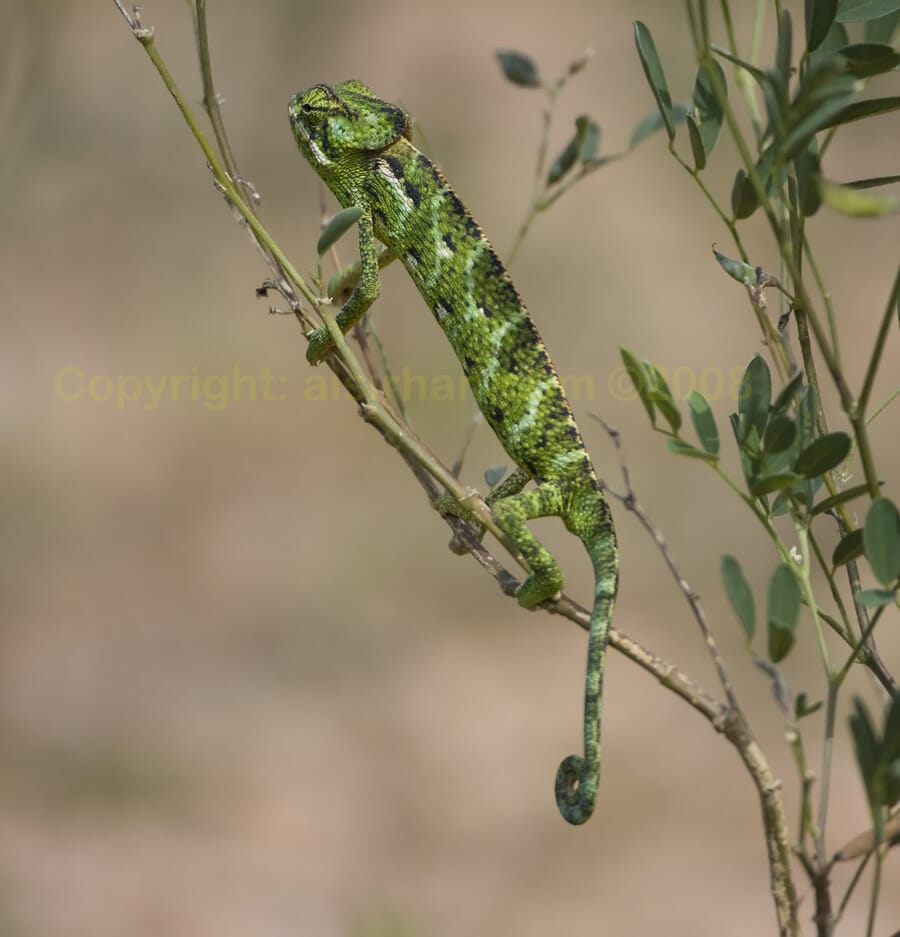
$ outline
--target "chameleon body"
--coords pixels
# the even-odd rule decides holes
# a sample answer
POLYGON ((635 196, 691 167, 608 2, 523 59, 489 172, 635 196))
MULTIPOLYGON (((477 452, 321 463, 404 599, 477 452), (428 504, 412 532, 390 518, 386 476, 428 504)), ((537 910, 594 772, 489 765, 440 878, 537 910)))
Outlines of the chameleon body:
MULTIPOLYGON (((438 168, 411 144, 410 119, 402 109, 382 100, 358 80, 331 85, 319 84, 297 93, 290 102, 290 122, 298 147, 342 205, 362 209, 358 224, 361 265, 359 282, 335 319, 345 333, 365 313, 380 292, 376 239, 402 262, 458 356, 480 410, 518 469, 487 498, 499 525, 517 545, 531 573, 515 593, 522 606, 531 607, 560 593, 564 579, 556 560, 528 529, 528 520, 555 514, 585 544, 595 572, 595 596, 590 621, 584 706, 584 752, 564 758, 556 777, 556 798, 562 816, 573 825, 585 822, 594 810, 599 780, 601 688, 607 638, 618 583, 618 556, 611 514, 558 376, 538 332, 508 274, 485 235, 438 168)), ((315 364, 333 347, 326 328, 311 332, 307 358, 315 364)))

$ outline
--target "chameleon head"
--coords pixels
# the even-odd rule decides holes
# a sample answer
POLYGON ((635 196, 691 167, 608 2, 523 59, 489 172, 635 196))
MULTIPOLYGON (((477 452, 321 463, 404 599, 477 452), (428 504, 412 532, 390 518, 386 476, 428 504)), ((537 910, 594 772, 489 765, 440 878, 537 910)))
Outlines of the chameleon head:
POLYGON ((402 137, 411 138, 410 118, 401 108, 380 99, 363 83, 352 79, 331 86, 319 84, 298 92, 292 98, 289 105, 290 122, 297 143, 306 158, 324 178, 339 171, 342 161, 357 159, 365 154, 382 150, 402 137))

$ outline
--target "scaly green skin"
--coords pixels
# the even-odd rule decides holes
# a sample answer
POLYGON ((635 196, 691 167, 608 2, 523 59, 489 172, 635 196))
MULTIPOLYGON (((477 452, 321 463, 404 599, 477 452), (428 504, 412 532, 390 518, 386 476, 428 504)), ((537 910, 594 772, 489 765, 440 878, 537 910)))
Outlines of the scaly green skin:
MULTIPOLYGON (((595 596, 590 623, 584 710, 584 755, 564 758, 556 777, 556 798, 562 816, 573 825, 585 822, 594 810, 599 780, 601 686, 607 639, 617 586, 618 554, 610 511, 556 372, 545 347, 511 279, 481 229, 435 165, 411 144, 410 118, 398 107, 379 99, 358 80, 330 86, 318 84, 293 96, 289 107, 292 130, 301 151, 344 207, 356 206, 363 210, 358 222, 361 272, 358 284, 335 319, 345 333, 360 319, 380 293, 375 238, 403 263, 458 356, 481 411, 518 469, 488 498, 500 527, 517 543, 531 573, 516 593, 520 604, 529 608, 560 593, 563 573, 549 552, 529 532, 527 520, 555 514, 584 543, 595 571, 595 596), (536 487, 521 491, 529 480, 536 487)), ((316 364, 332 347, 327 330, 319 327, 311 336, 307 359, 316 364)))

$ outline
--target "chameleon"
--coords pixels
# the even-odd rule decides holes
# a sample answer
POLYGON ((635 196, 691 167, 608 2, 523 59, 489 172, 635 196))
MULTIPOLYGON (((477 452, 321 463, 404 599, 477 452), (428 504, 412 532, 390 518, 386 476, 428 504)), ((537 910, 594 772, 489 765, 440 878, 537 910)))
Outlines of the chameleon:
MULTIPOLYGON (((555 779, 555 796, 561 816, 571 824, 584 824, 595 808, 599 783, 601 694, 608 635, 619 579, 618 553, 611 511, 558 375, 538 331, 508 273, 485 234, 436 165, 412 144, 411 117, 400 107, 382 100, 362 82, 349 80, 332 85, 318 84, 296 93, 289 103, 290 125, 300 151, 344 208, 358 208, 359 280, 335 317, 344 334, 368 311, 380 293, 379 264, 385 264, 375 240, 385 247, 390 260, 399 258, 456 353, 481 413, 517 468, 486 497, 499 528, 515 543, 530 573, 515 591, 519 604, 528 609, 561 594, 563 574, 556 560, 528 529, 528 520, 557 515, 585 547, 593 566, 595 585, 589 628, 583 715, 583 755, 570 755, 561 762, 555 779)), ((317 365, 334 347, 326 327, 310 331, 306 360, 317 365)))

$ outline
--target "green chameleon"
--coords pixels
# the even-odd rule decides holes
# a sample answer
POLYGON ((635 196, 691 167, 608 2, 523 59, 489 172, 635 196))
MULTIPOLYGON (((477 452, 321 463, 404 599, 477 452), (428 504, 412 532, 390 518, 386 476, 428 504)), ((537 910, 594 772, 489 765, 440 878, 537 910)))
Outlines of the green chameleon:
MULTIPOLYGON (((618 584, 618 553, 610 510, 551 359, 508 273, 479 226, 438 168, 412 145, 410 118, 401 108, 383 101, 359 81, 347 81, 331 86, 320 84, 296 93, 289 105, 291 128, 302 153, 344 207, 359 207, 358 232, 361 264, 359 281, 335 319, 345 333, 368 311, 380 292, 377 240, 387 248, 389 260, 399 257, 457 354, 480 409, 517 469, 487 497, 499 526, 517 545, 531 573, 515 592, 519 603, 528 609, 561 593, 564 577, 555 559, 528 529, 527 520, 557 515, 586 547, 595 571, 595 595, 590 622, 583 723, 584 754, 565 757, 557 773, 555 789, 558 807, 565 821, 583 824, 594 810, 599 782, 601 689, 607 639, 618 584)), ((312 331, 306 359, 317 364, 333 346, 326 328, 312 331)))

